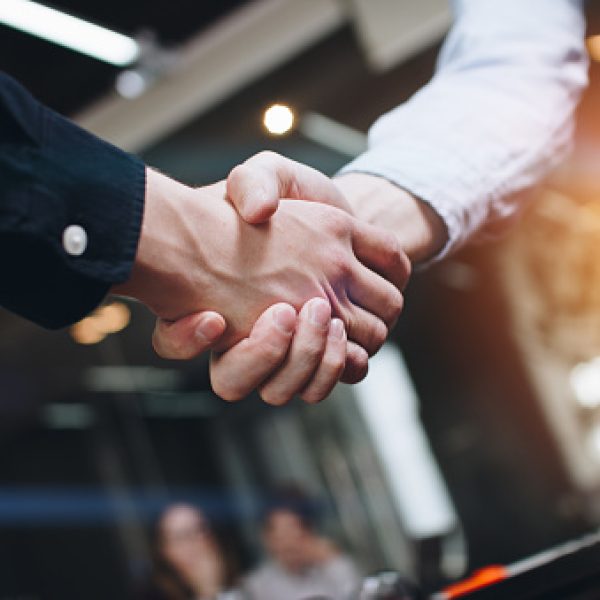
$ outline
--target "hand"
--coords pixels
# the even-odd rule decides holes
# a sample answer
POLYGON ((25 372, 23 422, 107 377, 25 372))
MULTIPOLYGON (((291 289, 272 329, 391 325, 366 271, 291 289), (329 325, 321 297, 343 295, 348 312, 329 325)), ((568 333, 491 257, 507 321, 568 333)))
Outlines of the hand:
MULTIPOLYGON (((237 401, 257 389, 267 404, 282 405, 297 393, 308 403, 315 403, 326 397, 339 379, 346 363, 347 341, 343 322, 339 319, 330 320, 328 327, 314 324, 309 313, 316 309, 330 314, 330 305, 322 299, 312 299, 305 304, 298 315, 292 306, 281 303, 268 308, 258 319, 249 336, 224 353, 211 353, 210 378, 215 393, 227 401, 237 401), (315 308, 314 302, 321 304, 315 308)), ((208 323, 211 335, 225 325, 223 318, 215 313, 192 314, 172 323, 158 319, 154 336, 154 343, 157 353, 165 358, 188 359, 210 348, 212 342, 202 331, 208 323)), ((352 368, 349 374, 356 379, 362 379, 366 373, 368 357, 365 350, 349 342, 348 351, 352 368)))
POLYGON ((233 168, 227 179, 227 195, 245 221, 252 224, 266 223, 277 210, 281 199, 292 199, 327 204, 353 214, 351 205, 329 177, 310 167, 269 151, 264 151, 255 155, 242 164, 233 168))
MULTIPOLYGON (((350 206, 329 178, 315 170, 269 152, 263 152, 231 171, 227 184, 228 194, 246 221, 256 223, 269 219, 278 207, 280 197, 313 198, 351 212, 350 206)), ((252 373, 259 375, 261 381, 280 364, 291 343, 291 335, 286 338, 267 328, 264 323, 258 331, 265 334, 257 340, 252 340, 253 351, 244 353, 232 349, 211 362, 211 380, 217 393, 227 399, 236 399, 251 392, 257 379, 248 376, 252 373), (235 382, 235 390, 226 389, 220 382, 235 382), (277 356, 279 360, 265 361, 267 350, 270 356, 277 356), (272 351, 276 343, 277 351, 272 351)), ((190 358, 205 350, 224 328, 224 323, 216 321, 211 330, 212 336, 194 336, 194 328, 199 316, 195 315, 178 324, 170 325, 159 321, 155 334, 155 346, 158 353, 167 358, 190 358)), ((329 393, 339 378, 333 379, 336 369, 328 368, 329 381, 324 381, 323 369, 319 372, 318 383, 305 389, 297 385, 294 378, 286 378, 287 370, 281 370, 270 377, 272 385, 258 390, 266 401, 275 404, 283 403, 297 393, 308 402, 317 402, 329 393), (268 394, 277 389, 279 394, 268 394)), ((324 349, 324 340, 318 336, 311 337, 307 330, 295 340, 299 356, 308 356, 304 343, 313 349, 311 361, 303 361, 303 376, 297 379, 306 383, 316 370, 315 357, 322 356, 328 359, 332 354, 324 349), (315 344, 321 340, 320 352, 315 351, 315 344)), ((361 348, 349 341, 346 364, 341 379, 349 383, 360 381, 367 373, 367 356, 361 348)), ((288 358, 287 364, 294 364, 293 359, 288 358)), ((406 271, 403 285, 409 276, 406 271)))
MULTIPOLYGON (((353 248, 362 260, 384 270, 393 264, 396 272, 406 270, 406 262, 394 243, 375 235, 372 229, 363 227, 333 209, 300 203, 290 203, 264 228, 250 228, 240 223, 229 205, 222 201, 222 187, 202 188, 190 201, 190 190, 150 171, 148 197, 136 267, 130 282, 114 291, 133 295, 145 302, 159 314, 172 318, 198 307, 223 305, 233 297, 244 299, 229 315, 229 341, 243 338, 249 311, 255 318, 265 305, 291 292, 295 306, 300 306, 307 296, 319 296, 331 300, 335 310, 349 325, 348 331, 372 352, 378 348, 387 332, 384 323, 392 324, 401 308, 401 297, 398 291, 361 265, 352 254, 353 248), (304 246, 303 264, 288 251, 292 240, 304 246), (379 320, 349 299, 349 293, 384 320, 379 320), (158 202, 150 201, 156 194, 158 187, 158 202)), ((216 333, 222 331, 224 322, 216 322, 216 333)), ((212 324, 220 318, 212 314, 212 324)))

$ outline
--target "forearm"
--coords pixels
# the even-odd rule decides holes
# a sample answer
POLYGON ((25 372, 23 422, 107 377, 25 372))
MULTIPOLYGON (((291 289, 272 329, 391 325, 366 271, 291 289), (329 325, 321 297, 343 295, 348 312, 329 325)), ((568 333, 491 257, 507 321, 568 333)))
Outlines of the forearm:
POLYGON ((526 2, 519 0, 455 0, 457 20, 443 47, 436 74, 432 81, 407 102, 378 120, 369 133, 369 150, 348 166, 343 172, 367 172, 392 181, 432 206, 445 222, 449 239, 441 256, 465 242, 484 225, 505 223, 520 207, 524 192, 540 181, 564 156, 570 144, 574 109, 585 83, 587 62, 583 40, 584 24, 580 0, 533 0, 526 2))
POLYGON ((111 288, 111 293, 132 297, 147 305, 154 313, 165 318, 174 319, 186 315, 181 310, 182 301, 176 301, 181 285, 179 274, 198 240, 185 239, 190 229, 184 225, 186 218, 198 219, 198 206, 193 206, 194 202, 192 198, 195 190, 150 168, 146 167, 146 182, 144 198, 144 211, 135 259, 129 277, 111 288))
POLYGON ((127 279, 134 259, 143 209, 144 167, 140 160, 97 138, 39 103, 18 83, 0 72, 0 230, 0 246, 3 255, 0 290, 0 304, 37 323, 52 328, 64 326, 81 318, 101 301, 111 284, 127 279))
POLYGON ((349 173, 338 177, 334 181, 350 204, 354 215, 361 220, 371 224, 391 231, 396 234, 404 250, 413 264, 426 262, 436 255, 445 245, 448 235, 446 227, 442 219, 427 203, 420 201, 403 189, 381 177, 362 173, 349 173))

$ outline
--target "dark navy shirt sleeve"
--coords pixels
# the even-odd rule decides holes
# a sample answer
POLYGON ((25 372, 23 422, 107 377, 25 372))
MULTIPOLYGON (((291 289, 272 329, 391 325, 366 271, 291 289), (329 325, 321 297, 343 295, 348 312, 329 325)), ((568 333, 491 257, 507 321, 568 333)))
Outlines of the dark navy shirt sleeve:
POLYGON ((127 280, 135 258, 143 213, 145 189, 145 167, 142 161, 97 138, 39 103, 12 78, 0 72, 0 305, 47 328, 59 328, 77 321, 98 305, 112 285, 127 280), (83 251, 77 256, 63 248, 63 233, 71 225, 77 225, 85 231, 87 242, 83 251))

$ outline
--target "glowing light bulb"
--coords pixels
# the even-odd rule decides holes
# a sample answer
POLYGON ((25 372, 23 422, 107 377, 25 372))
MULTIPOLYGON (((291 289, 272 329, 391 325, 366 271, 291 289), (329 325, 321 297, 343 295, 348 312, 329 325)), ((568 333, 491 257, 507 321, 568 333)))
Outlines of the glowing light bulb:
POLYGON ((265 111, 263 121, 265 127, 268 132, 273 135, 282 135, 289 132, 293 128, 295 117, 291 108, 285 105, 279 104, 274 104, 265 111))

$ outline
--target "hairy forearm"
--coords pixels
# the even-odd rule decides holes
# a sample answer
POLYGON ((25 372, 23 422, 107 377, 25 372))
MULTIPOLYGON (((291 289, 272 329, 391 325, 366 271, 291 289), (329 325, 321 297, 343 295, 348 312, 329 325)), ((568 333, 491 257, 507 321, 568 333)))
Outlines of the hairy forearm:
POLYGON ((351 205, 354 215, 361 220, 394 232, 399 238, 403 248, 413 264, 422 263, 434 257, 443 247, 448 238, 445 225, 439 216, 427 203, 420 201, 406 191, 380 177, 359 173, 348 173, 333 180, 351 205))

